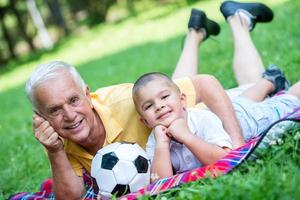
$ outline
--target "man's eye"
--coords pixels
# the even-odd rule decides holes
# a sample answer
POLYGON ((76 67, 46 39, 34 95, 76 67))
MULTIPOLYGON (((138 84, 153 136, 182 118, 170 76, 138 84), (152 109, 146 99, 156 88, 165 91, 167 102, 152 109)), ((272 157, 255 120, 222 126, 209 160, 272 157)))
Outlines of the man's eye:
POLYGON ((70 103, 73 104, 77 103, 79 100, 79 98, 77 97, 73 97, 72 99, 71 97, 70 103))
POLYGON ((50 115, 58 115, 60 110, 58 109, 60 108, 53 108, 49 110, 50 115))

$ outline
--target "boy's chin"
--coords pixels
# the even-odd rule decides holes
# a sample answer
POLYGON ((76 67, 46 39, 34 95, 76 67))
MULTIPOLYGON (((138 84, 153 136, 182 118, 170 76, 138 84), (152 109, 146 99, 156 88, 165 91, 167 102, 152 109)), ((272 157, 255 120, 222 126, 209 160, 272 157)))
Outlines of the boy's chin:
POLYGON ((171 121, 165 121, 160 123, 159 125, 161 125, 167 128, 171 125, 173 121, 169 120, 171 121))

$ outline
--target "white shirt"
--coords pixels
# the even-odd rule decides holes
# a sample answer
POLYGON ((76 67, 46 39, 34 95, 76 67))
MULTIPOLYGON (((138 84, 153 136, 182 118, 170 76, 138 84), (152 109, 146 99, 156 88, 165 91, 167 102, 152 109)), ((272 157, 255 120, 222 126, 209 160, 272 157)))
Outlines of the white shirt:
MULTIPOLYGON (((221 121, 215 114, 208 110, 202 110, 195 108, 187 108, 188 116, 188 126, 191 132, 196 135, 200 138, 209 143, 214 144, 221 147, 227 147, 232 149, 232 143, 230 137, 224 129, 221 121)), ((192 169, 202 166, 202 165, 190 150, 183 144, 171 140, 170 145, 170 149, 171 159, 172 165, 176 173, 178 173, 192 169)), ((147 154, 151 161, 153 160, 156 142, 155 136, 153 130, 148 139, 146 147, 147 154)))

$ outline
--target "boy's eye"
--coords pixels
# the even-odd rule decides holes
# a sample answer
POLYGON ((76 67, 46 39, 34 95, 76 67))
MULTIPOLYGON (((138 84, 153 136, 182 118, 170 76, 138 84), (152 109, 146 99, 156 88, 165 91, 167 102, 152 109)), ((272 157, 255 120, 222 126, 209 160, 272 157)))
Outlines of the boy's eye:
POLYGON ((149 104, 145 106, 144 109, 144 110, 148 110, 152 105, 153 104, 149 104))
POLYGON ((169 94, 167 95, 162 96, 161 100, 162 99, 165 99, 170 96, 169 94))

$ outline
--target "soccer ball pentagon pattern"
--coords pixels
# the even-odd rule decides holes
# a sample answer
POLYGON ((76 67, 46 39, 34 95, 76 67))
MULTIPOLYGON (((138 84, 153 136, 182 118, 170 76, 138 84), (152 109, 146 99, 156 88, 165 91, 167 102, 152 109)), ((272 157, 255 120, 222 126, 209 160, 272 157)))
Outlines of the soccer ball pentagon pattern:
POLYGON ((134 143, 117 142, 106 146, 99 150, 93 159, 92 164, 91 170, 91 174, 96 180, 97 184, 99 188, 99 194, 105 196, 109 197, 115 194, 118 196, 124 195, 128 193, 137 191, 150 183, 150 161, 147 156, 146 153, 138 144, 134 143))

